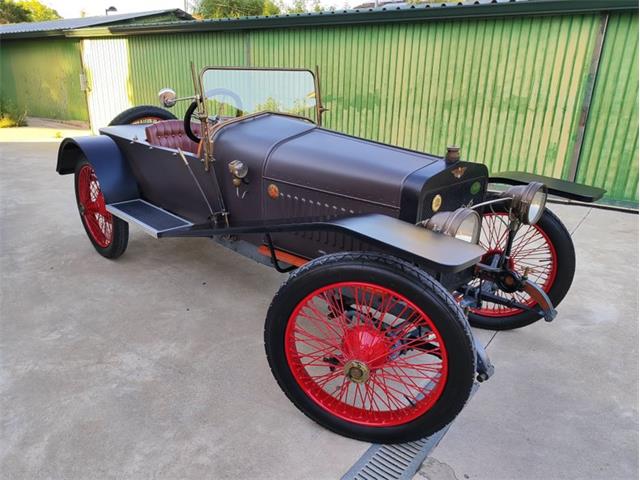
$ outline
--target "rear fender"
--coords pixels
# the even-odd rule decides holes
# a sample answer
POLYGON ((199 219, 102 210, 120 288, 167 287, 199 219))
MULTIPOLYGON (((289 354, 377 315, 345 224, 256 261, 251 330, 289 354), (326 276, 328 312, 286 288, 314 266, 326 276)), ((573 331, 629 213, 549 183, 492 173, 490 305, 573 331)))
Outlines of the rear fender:
POLYGON ((115 142, 109 136, 99 135, 64 139, 59 148, 56 171, 61 175, 74 173, 77 163, 85 159, 92 165, 98 178, 103 195, 107 204, 136 199, 140 197, 138 185, 127 161, 115 142))
POLYGON ((582 202, 593 202, 599 200, 606 192, 606 190, 581 184, 549 177, 523 172, 500 172, 490 177, 488 182, 493 183, 516 185, 526 184, 534 181, 544 183, 547 187, 549 193, 558 196, 565 198, 582 202))

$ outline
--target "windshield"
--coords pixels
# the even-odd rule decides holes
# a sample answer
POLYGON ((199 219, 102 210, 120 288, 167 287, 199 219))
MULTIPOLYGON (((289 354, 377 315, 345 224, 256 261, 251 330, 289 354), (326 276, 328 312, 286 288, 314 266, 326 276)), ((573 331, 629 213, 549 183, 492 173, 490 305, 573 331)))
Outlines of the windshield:
POLYGON ((294 114, 309 118, 316 121, 316 103, 315 80, 313 74, 307 70, 281 70, 208 68, 202 73, 202 85, 206 102, 207 111, 210 116, 233 117, 245 115, 262 111, 270 111, 294 114))

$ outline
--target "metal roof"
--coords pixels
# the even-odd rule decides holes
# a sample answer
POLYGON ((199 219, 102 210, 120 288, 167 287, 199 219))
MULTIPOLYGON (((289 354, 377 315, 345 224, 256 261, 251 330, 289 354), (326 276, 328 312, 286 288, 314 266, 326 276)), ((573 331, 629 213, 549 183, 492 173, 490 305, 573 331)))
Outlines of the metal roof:
POLYGON ((122 14, 55 20, 40 22, 27 22, 21 23, 0 25, 0 35, 5 36, 36 36, 63 35, 64 31, 112 24, 147 17, 165 14, 174 13, 177 18, 184 18, 188 20, 193 20, 192 16, 179 9, 166 9, 152 11, 122 14))
POLYGON ((422 21, 444 19, 517 16, 557 15, 609 11, 638 11, 638 0, 472 0, 459 2, 410 4, 403 6, 393 5, 374 8, 275 15, 173 22, 158 24, 123 25, 110 27, 69 31, 66 35, 81 37, 118 35, 119 36, 164 33, 179 33, 230 30, 237 30, 351 24, 361 24, 422 21))

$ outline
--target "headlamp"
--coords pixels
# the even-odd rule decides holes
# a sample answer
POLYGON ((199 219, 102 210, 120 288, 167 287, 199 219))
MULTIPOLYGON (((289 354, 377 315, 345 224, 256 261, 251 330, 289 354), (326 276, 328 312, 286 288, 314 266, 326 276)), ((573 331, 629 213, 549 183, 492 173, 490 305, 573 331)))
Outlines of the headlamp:
POLYGON ((511 209, 516 218, 525 224, 532 225, 538 221, 543 213, 547 197, 547 190, 545 184, 538 182, 532 182, 526 185, 513 186, 506 190, 501 196, 508 197, 512 199, 511 209))
POLYGON ((434 214, 431 218, 420 223, 430 230, 463 240, 470 243, 478 244, 481 228, 481 220, 479 214, 474 210, 467 208, 460 208, 452 212, 445 211, 434 214))

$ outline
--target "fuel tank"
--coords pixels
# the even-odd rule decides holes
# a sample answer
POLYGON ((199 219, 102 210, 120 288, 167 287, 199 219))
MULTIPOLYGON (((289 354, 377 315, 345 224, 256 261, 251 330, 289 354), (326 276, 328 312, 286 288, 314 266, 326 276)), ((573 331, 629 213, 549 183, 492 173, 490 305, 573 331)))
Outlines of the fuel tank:
MULTIPOLYGON (((439 157, 358 138, 319 127, 305 120, 282 115, 267 113, 223 126, 213 138, 215 166, 232 223, 261 219, 287 219, 317 216, 380 213, 414 222, 432 211, 432 196, 441 195, 441 209, 457 207, 481 199, 486 188, 487 171, 483 165, 459 162, 451 166, 439 157), (234 185, 228 164, 238 159, 248 167, 248 174, 239 186, 234 185), (479 182, 472 195, 468 181, 479 182), (455 194, 449 195, 444 192, 454 186, 455 194), (455 168, 462 173, 456 179, 455 168)), ((279 248, 310 258, 332 251, 366 249, 365 245, 329 232, 298 233, 274 237, 279 248)))

